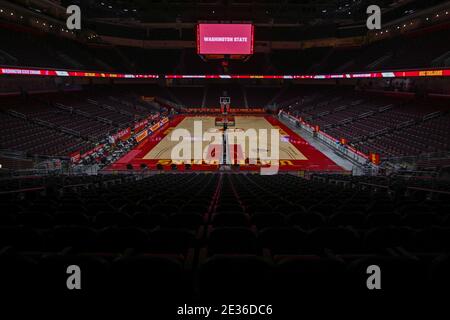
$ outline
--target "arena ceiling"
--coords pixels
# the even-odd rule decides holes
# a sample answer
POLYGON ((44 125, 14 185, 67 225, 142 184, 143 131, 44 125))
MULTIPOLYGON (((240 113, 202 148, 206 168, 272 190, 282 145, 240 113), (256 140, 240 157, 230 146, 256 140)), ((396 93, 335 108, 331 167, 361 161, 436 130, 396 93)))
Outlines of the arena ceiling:
POLYGON ((200 20, 243 21, 252 21, 256 23, 288 23, 307 24, 311 25, 337 23, 344 24, 359 23, 367 17, 366 10, 369 5, 376 4, 380 6, 386 14, 386 19, 395 19, 446 1, 443 0, 309 0, 173 0, 82 0, 78 0, 82 5, 89 8, 89 14, 91 18, 133 18, 143 22, 172 22, 176 21, 185 22, 196 22, 200 20))

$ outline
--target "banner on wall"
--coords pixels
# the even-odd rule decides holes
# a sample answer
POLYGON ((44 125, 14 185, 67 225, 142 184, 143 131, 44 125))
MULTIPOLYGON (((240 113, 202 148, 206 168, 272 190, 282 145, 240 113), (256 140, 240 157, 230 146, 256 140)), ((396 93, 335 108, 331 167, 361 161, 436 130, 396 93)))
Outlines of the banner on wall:
POLYGON ((116 143, 118 139, 119 140, 124 141, 130 138, 131 134, 131 128, 129 127, 127 128, 122 130, 115 134, 110 136, 109 139, 110 143, 116 143))
POLYGON ((148 135, 148 130, 145 130, 143 131, 136 136, 136 141, 139 142, 140 142, 145 139, 148 135))
POLYGON ((134 127, 134 132, 140 132, 146 125, 147 127, 147 125, 149 121, 146 119, 141 121, 140 121, 135 124, 134 127))
POLYGON ((141 96, 141 100, 147 102, 151 102, 155 101, 156 98, 153 96, 141 96))
POLYGON ((354 153, 355 154, 359 156, 364 158, 365 159, 369 159, 369 156, 365 154, 360 151, 349 145, 346 145, 347 149, 354 153))
POLYGON ((50 159, 52 160, 47 160, 40 163, 39 162, 39 166, 44 166, 47 170, 52 171, 54 171, 61 170, 62 166, 62 163, 60 159, 50 159))
POLYGON ((7 75, 14 75, 37 76, 47 76, 70 77, 78 77, 101 78, 111 78, 134 79, 157 79, 160 77, 158 75, 146 74, 128 74, 112 73, 90 72, 82 71, 60 70, 36 69, 12 68, 0 68, 0 74, 7 75))
POLYGON ((222 110, 219 108, 186 108, 186 111, 190 113, 218 113, 222 110))
POLYGON ((378 165, 380 164, 380 155, 376 153, 370 153, 370 160, 373 164, 378 165))
POLYGON ((104 147, 104 144, 101 144, 97 146, 89 151, 88 151, 85 153, 81 155, 81 159, 83 159, 97 152, 104 147))
MULTIPOLYGON (((230 108, 227 113, 265 113, 265 109, 263 108, 230 108)), ((222 113, 224 110, 221 108, 186 108, 186 111, 190 113, 222 113)))
POLYGON ((168 123, 169 119, 169 118, 166 117, 161 120, 161 125, 163 125, 167 123, 168 123))
POLYGON ((151 133, 155 132, 167 123, 169 122, 169 118, 166 117, 164 118, 160 121, 156 123, 151 127, 150 126, 149 133, 151 133))
POLYGON ((159 129, 161 125, 160 122, 158 122, 152 126, 149 130, 151 131, 149 132, 155 132, 159 129))
POLYGON ((78 163, 80 161, 81 157, 80 151, 78 151, 73 153, 72 153, 68 156, 70 156, 71 163, 78 163))

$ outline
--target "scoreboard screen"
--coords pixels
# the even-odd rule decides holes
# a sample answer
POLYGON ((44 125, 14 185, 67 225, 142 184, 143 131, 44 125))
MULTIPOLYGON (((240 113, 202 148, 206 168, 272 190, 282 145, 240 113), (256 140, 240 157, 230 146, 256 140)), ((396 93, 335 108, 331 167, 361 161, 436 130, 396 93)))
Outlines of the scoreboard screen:
POLYGON ((197 24, 197 50, 198 54, 207 55, 223 55, 227 54, 232 55, 248 55, 253 54, 254 28, 252 24, 197 24))

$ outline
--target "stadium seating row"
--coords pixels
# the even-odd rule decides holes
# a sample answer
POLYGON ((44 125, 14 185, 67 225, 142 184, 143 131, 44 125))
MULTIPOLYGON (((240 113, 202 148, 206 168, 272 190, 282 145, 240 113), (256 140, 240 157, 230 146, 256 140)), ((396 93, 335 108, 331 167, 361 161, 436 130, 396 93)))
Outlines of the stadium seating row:
POLYGON ((450 143, 448 129, 450 125, 449 110, 447 105, 440 101, 411 99, 389 98, 382 95, 375 95, 365 92, 355 92, 336 89, 321 95, 314 91, 305 96, 300 96, 285 103, 281 103, 284 109, 303 119, 312 125, 319 126, 321 130, 338 139, 344 138, 357 149, 366 154, 377 153, 384 159, 409 156, 419 156, 448 150, 450 143))
POLYGON ((384 283, 388 293, 413 292, 424 288, 435 289, 448 283, 447 269, 450 234, 448 202, 443 196, 430 200, 401 192, 373 192, 312 181, 289 175, 270 176, 226 174, 166 174, 140 179, 131 176, 115 177, 57 177, 46 180, 32 180, 34 185, 42 184, 45 190, 3 194, 0 225, 0 269, 3 283, 15 290, 33 284, 33 288, 39 288, 39 281, 44 281, 55 293, 65 289, 65 269, 69 263, 80 265, 87 273, 82 285, 90 291, 143 289, 151 285, 150 295, 163 296, 217 298, 232 290, 237 296, 250 294, 256 297, 274 293, 289 297, 289 288, 318 294, 344 292, 343 287, 358 292, 365 291, 366 265, 377 263, 386 271, 384 283), (418 280, 411 283, 410 276, 418 280))
POLYGON ((31 154, 57 156, 68 156, 74 152, 83 153, 93 149, 96 144, 105 142, 108 135, 113 134, 122 129, 133 126, 135 122, 144 119, 157 112, 154 107, 139 101, 137 96, 125 93, 99 90, 99 92, 91 95, 85 92, 57 93, 23 97, 22 96, 4 97, 0 100, 1 106, 0 119, 2 136, 0 142, 1 148, 27 152, 31 154))

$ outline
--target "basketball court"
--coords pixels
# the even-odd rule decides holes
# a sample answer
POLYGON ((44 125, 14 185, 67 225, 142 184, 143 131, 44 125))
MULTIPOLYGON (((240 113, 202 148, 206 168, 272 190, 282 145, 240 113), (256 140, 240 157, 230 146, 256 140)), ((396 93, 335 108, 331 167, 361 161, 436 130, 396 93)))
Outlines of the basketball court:
POLYGON ((214 116, 176 116, 156 133, 147 138, 126 156, 120 159, 109 168, 112 169, 123 169, 132 166, 136 169, 148 168, 152 169, 156 168, 173 169, 173 165, 177 165, 177 170, 185 170, 184 165, 188 164, 192 170, 217 170, 221 164, 219 160, 222 156, 223 148, 218 142, 203 139, 205 134, 210 133, 220 135, 224 132, 244 132, 254 129, 257 134, 262 130, 267 130, 267 139, 261 140, 256 136, 257 142, 248 137, 243 144, 236 140, 226 145, 228 157, 224 160, 225 164, 239 164, 242 170, 258 170, 260 166, 264 164, 257 159, 256 163, 249 163, 249 155, 257 154, 261 151, 267 152, 270 157, 272 155, 271 130, 279 130, 279 158, 280 170, 289 171, 342 171, 343 169, 274 117, 265 115, 259 116, 239 116, 233 116, 232 124, 225 129, 223 125, 218 125, 218 119, 214 116), (194 145, 201 143, 202 149, 206 151, 210 158, 201 160, 195 159, 184 161, 172 157, 172 150, 180 143, 181 139, 174 139, 172 135, 174 131, 181 128, 191 141, 191 155, 194 155, 194 145))
MULTIPOLYGON (((168 129, 167 134, 158 145, 157 145, 144 156, 143 159, 171 159, 171 151, 180 141, 172 141, 172 131, 178 129, 186 129, 191 135, 192 142, 197 141, 202 141, 202 150, 208 147, 210 141, 203 141, 203 134, 210 132, 224 131, 222 127, 215 126, 215 117, 187 117, 175 127, 168 129), (196 124, 198 127, 201 123, 202 130, 200 135, 195 135, 197 130, 193 129, 196 124)), ((275 126, 268 122, 265 117, 251 116, 237 116, 235 119, 235 126, 226 129, 230 131, 245 131, 254 129, 257 133, 261 130, 267 130, 268 136, 267 144, 269 155, 271 150, 270 132, 274 129, 278 129, 280 134, 280 152, 279 150, 280 159, 287 160, 308 160, 291 142, 291 136, 278 126, 275 126)), ((260 141, 258 137, 255 141, 246 141, 245 146, 239 145, 236 147, 242 151, 240 153, 244 159, 248 157, 251 151, 255 152, 257 150, 249 150, 253 146, 260 146, 265 145, 265 141, 260 141)), ((194 144, 192 143, 192 154, 194 154, 194 144)))

